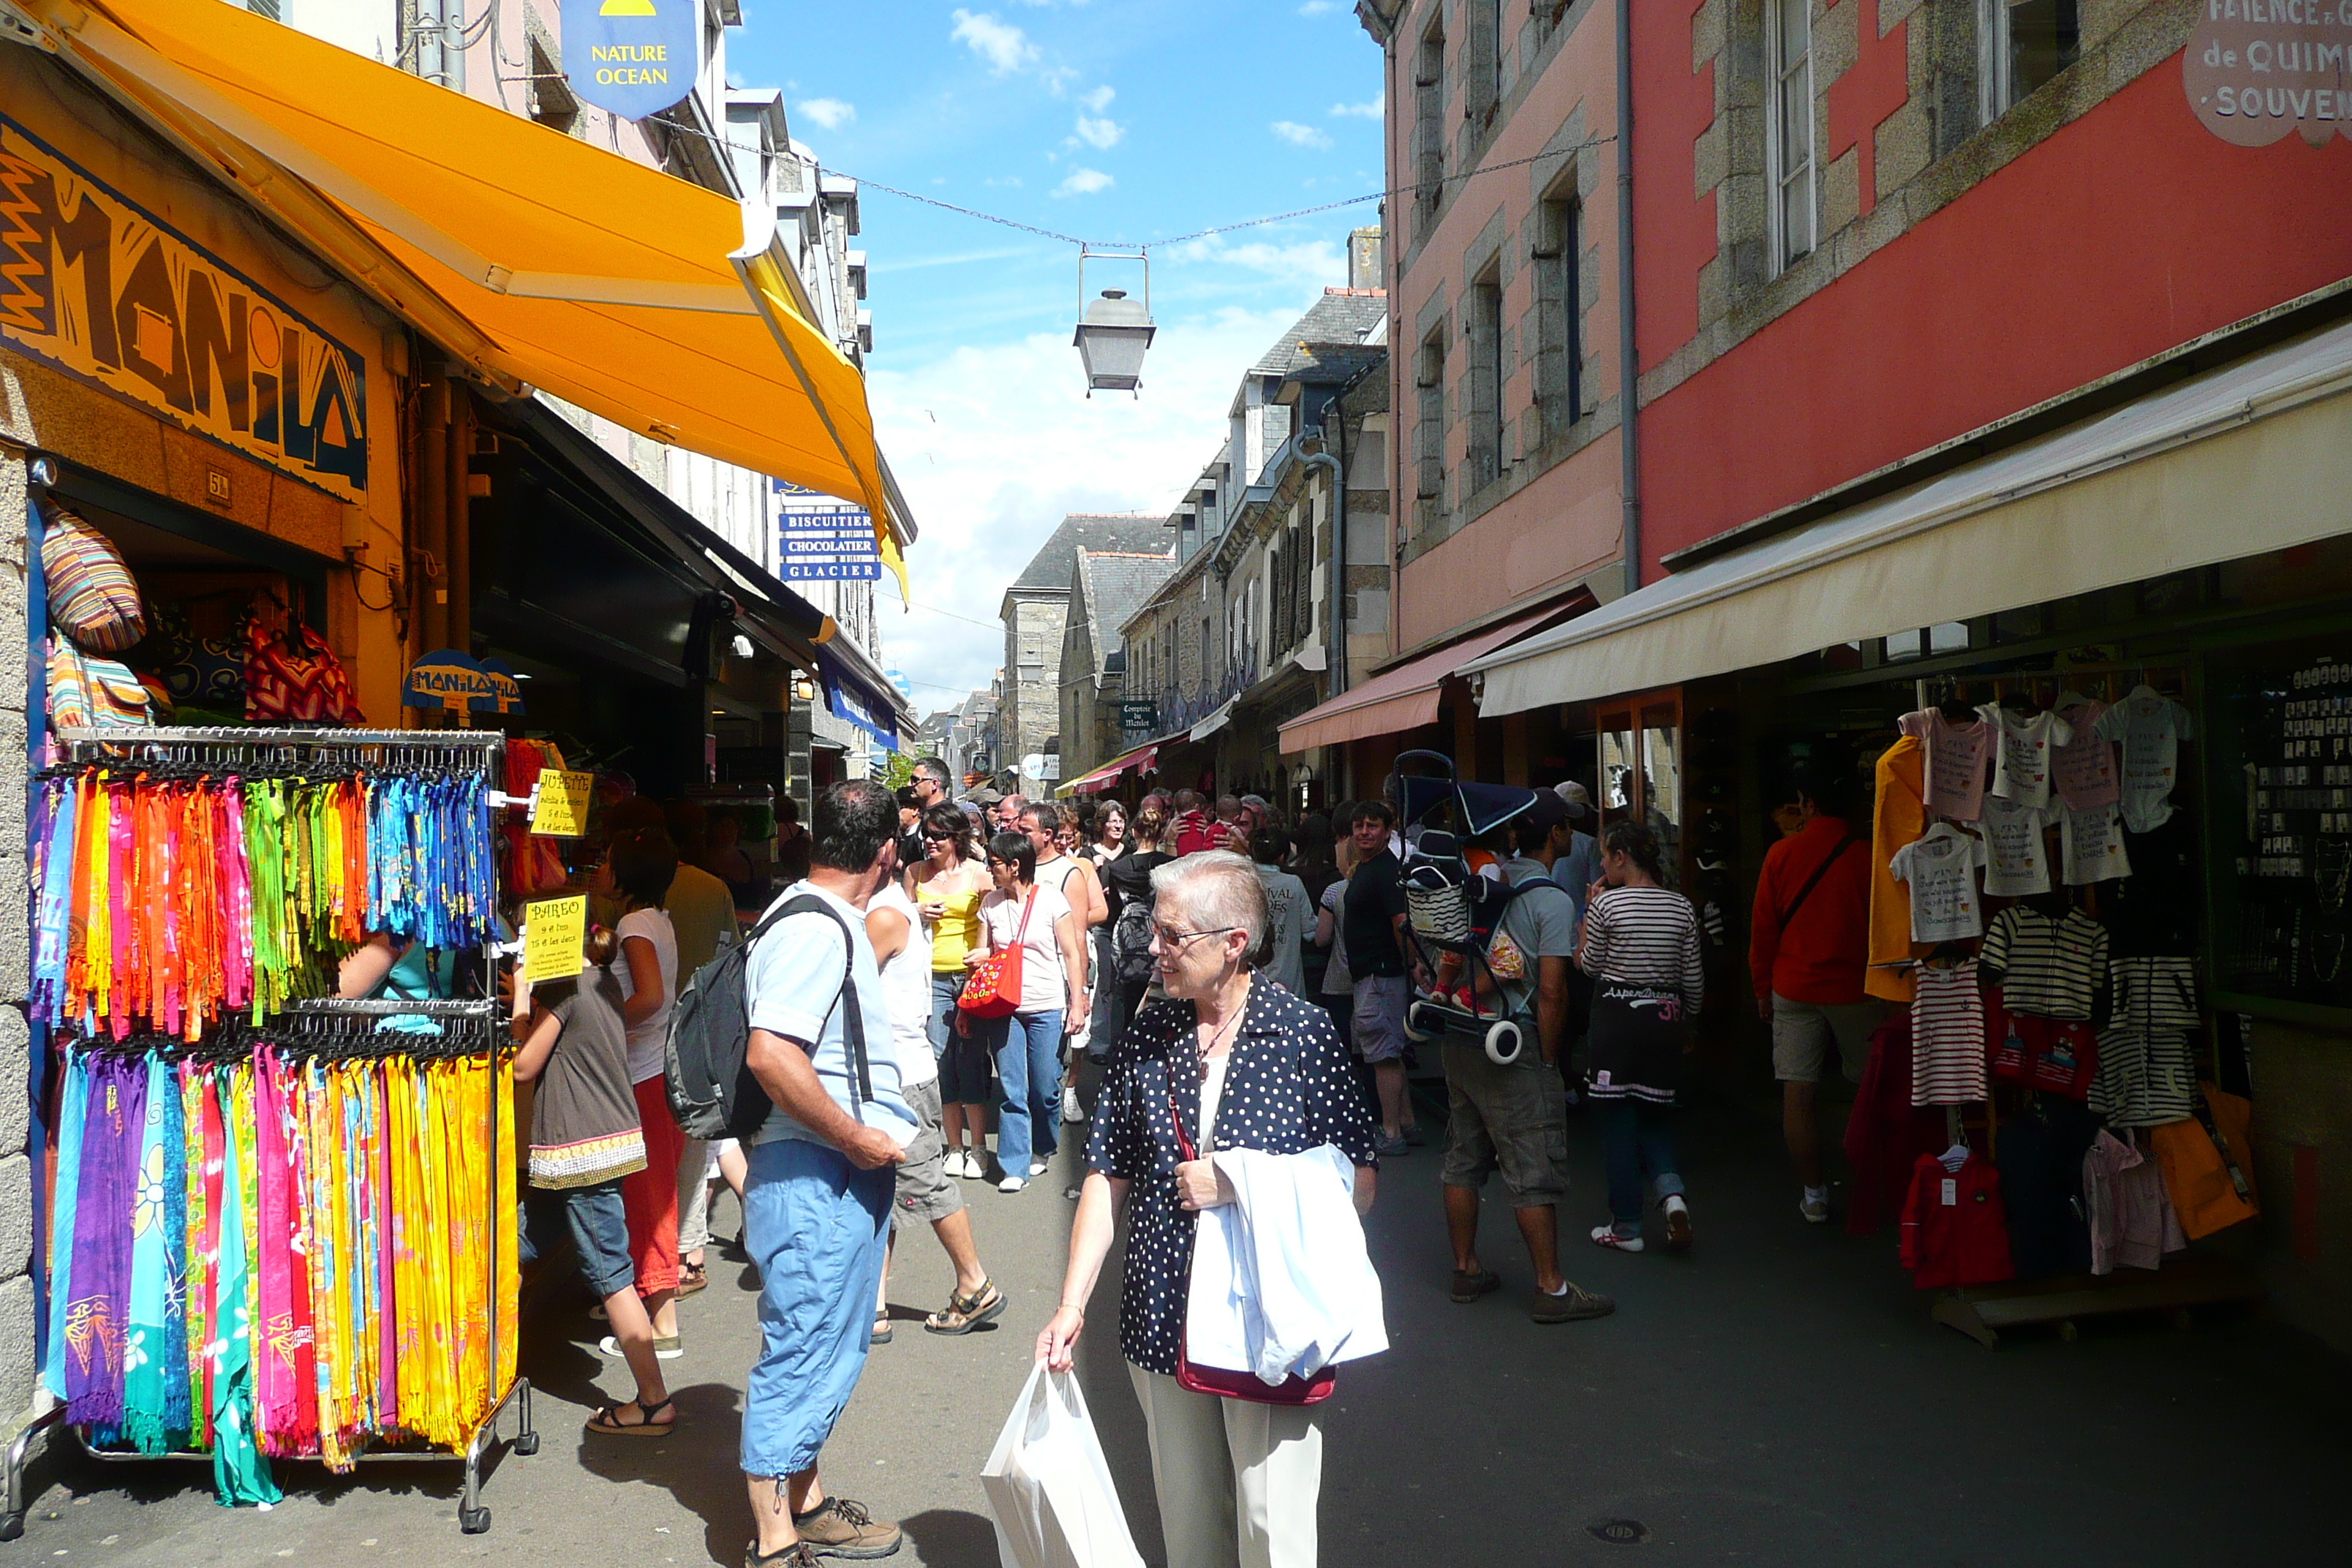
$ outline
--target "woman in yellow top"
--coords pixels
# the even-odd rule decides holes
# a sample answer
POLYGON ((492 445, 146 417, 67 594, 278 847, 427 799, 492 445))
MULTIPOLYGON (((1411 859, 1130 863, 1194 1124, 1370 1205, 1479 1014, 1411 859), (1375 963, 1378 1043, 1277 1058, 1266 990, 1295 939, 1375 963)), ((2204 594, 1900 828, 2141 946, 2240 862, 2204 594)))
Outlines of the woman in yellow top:
POLYGON ((955 1028, 958 999, 966 977, 966 955, 981 942, 978 903, 994 882, 973 851, 969 819, 960 806, 941 802, 925 809, 918 825, 929 857, 908 871, 909 889, 931 936, 932 992, 926 1033, 939 1059, 946 1173, 950 1176, 978 1178, 987 1170, 986 1121, 991 1064, 985 1043, 975 1036, 960 1036, 955 1028), (963 1142, 967 1126, 971 1137, 969 1150, 963 1142))

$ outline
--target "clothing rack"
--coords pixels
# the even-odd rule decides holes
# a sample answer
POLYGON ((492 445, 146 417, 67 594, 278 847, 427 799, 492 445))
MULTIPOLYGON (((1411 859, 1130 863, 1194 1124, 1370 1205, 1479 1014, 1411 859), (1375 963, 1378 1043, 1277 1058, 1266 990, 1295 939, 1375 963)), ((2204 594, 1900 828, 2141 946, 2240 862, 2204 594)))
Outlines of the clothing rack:
MULTIPOLYGON (((58 731, 54 754, 69 764, 160 763, 201 766, 282 766, 331 761, 481 777, 494 806, 506 804, 500 795, 506 738, 497 731, 141 726, 58 731)), ((495 1000, 496 946, 482 949, 481 996, 476 999, 291 998, 260 1026, 224 1019, 193 1051, 273 1043, 309 1035, 415 1057, 498 1056, 508 1049, 495 1000), (419 1016, 444 1026, 442 1037, 383 1030, 382 1019, 419 1016)), ((480 1498, 481 1469, 509 1405, 519 1419, 509 1447, 520 1457, 535 1454, 540 1444, 531 1415, 530 1381, 517 1373, 505 1388, 490 1387, 488 1410, 463 1441, 446 1447, 362 1448, 353 1462, 462 1462, 464 1481, 457 1519, 464 1534, 488 1531, 492 1515, 480 1498)), ((499 1173, 492 1168, 488 1183, 488 1329, 491 1373, 520 1358, 499 1353, 501 1336, 520 1335, 496 1289, 504 1237, 519 1216, 498 1212, 499 1173)), ((5 1454, 5 1509, 0 1509, 0 1542, 21 1537, 26 1506, 23 1478, 32 1442, 41 1431, 65 1424, 62 1400, 18 1432, 5 1454)), ((77 1426, 75 1437, 89 1457, 113 1464, 164 1459, 214 1463, 209 1450, 145 1454, 102 1449, 77 1426)), ((51 1051, 49 1026, 37 1024, 34 1053, 45 1074, 51 1051)), ((483 1137, 495 1160, 499 1096, 493 1091, 483 1137)))

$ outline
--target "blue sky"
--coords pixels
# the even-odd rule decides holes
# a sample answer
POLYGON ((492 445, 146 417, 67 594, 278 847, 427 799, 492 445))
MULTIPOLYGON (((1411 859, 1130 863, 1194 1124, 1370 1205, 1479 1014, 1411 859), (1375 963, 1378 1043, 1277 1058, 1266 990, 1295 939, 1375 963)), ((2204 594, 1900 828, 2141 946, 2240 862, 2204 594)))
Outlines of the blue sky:
MULTIPOLYGON (((730 35, 729 73, 740 85, 783 87, 793 134, 838 171, 1087 239, 1153 244, 1191 232, 1376 191, 1381 186, 1380 54, 1341 0, 1006 0, 982 5, 881 0, 859 5, 744 0, 745 26, 730 35)), ((1142 396, 1086 396, 1070 336, 1078 303, 1076 248, 872 190, 860 198, 876 339, 868 385, 883 442, 924 531, 909 561, 916 610, 907 614, 885 590, 885 659, 914 679, 919 710, 947 705, 991 677, 1002 652, 991 632, 1003 588, 1067 510, 1166 510, 1221 441, 1225 409, 1240 374, 1327 286, 1345 283, 1344 235, 1378 218, 1370 203, 1155 251, 1150 287, 1160 334, 1146 363, 1142 396)), ((1089 289, 1137 284, 1132 265, 1088 265, 1089 289)))

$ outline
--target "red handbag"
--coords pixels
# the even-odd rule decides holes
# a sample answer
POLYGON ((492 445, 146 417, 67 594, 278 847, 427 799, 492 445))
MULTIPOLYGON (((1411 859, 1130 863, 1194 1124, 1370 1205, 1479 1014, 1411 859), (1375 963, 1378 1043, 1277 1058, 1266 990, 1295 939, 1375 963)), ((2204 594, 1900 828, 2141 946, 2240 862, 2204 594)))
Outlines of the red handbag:
MULTIPOLYGON (((1279 1384, 1269 1384, 1251 1372, 1205 1366, 1191 1362, 1185 1347, 1189 1333, 1180 1342, 1176 1376, 1181 1387, 1194 1392, 1271 1405, 1307 1405, 1328 1399, 1336 1390, 1337 1365, 1326 1365, 1309 1377, 1291 1376, 1279 1384)), ((1171 1119, 1181 1159, 1190 1163, 1199 1157, 1182 1126, 1171 1087, 1170 1099, 1171 1119)))
POLYGON ((1024 904, 1013 945, 1007 952, 989 957, 974 966, 959 998, 958 1007, 980 1018, 1007 1017, 1020 1008, 1023 987, 1023 943, 1037 890, 1034 886, 1024 904))

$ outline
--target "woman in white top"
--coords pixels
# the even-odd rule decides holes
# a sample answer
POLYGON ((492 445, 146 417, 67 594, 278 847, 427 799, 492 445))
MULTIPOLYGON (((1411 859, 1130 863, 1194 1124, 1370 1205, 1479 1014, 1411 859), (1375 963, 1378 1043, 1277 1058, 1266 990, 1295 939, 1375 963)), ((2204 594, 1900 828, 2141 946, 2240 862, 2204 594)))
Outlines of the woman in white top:
MULTIPOLYGON (((961 1190, 945 1165, 939 1064, 927 1029, 931 989, 931 942, 913 899, 894 880, 873 896, 866 908, 866 928, 875 951, 904 1099, 921 1126, 896 1170, 895 1219, 929 1222, 950 1260, 957 1279, 947 1307, 924 1320, 928 1332, 961 1335, 1002 1314, 1007 1300, 981 1266, 961 1190)), ((890 1254, 887 1249, 869 1343, 887 1343, 893 1336, 887 1298, 890 1254)), ((895 1249, 896 1228, 888 1245, 895 1249)))
MULTIPOLYGON (((679 1279, 677 1175, 685 1138, 667 1105, 664 1080, 667 1027, 677 991, 677 954, 674 929, 662 905, 677 867, 677 854, 665 832, 646 827, 617 835, 593 886, 615 897, 622 910, 614 927, 619 947, 610 966, 624 997, 623 1020, 627 1029, 628 1068, 642 1125, 646 1155, 646 1168, 623 1179, 623 1194, 637 1290, 653 1320, 656 1353, 671 1360, 683 1353, 675 1305, 679 1279)), ((607 1354, 619 1355, 618 1342, 608 1335, 603 1344, 607 1354)))
MULTIPOLYGON (((1095 863, 1080 852, 1080 831, 1075 808, 1034 804, 1024 806, 1016 822, 1036 851, 1036 884, 1060 893, 1076 913, 1084 964, 1076 973, 1090 1005, 1087 1018, 1064 1018, 1069 1043, 1048 1099, 1060 1106, 1065 1120, 1073 1123, 1084 1121, 1075 1086, 1076 1066, 1080 1053, 1090 1048, 1097 963, 1095 935, 1108 928, 1109 909, 1095 863)), ((1049 1156, 1055 1144, 1050 1130, 1038 1142, 1043 1153, 1049 1156)))
POLYGON ((999 833, 987 845, 987 864, 997 887, 980 904, 985 944, 967 957, 968 967, 1019 946, 1022 952, 1022 1005, 1008 1018, 979 1019, 963 1013, 959 1024, 984 1033, 995 1059, 1002 1093, 998 1127, 999 1191, 1014 1194, 1043 1171, 1057 1146, 1055 1115, 1060 1079, 1059 1051, 1064 1035, 1084 1025, 1087 1010, 1081 917, 1059 890, 1041 883, 1033 838, 1022 833, 999 833))

